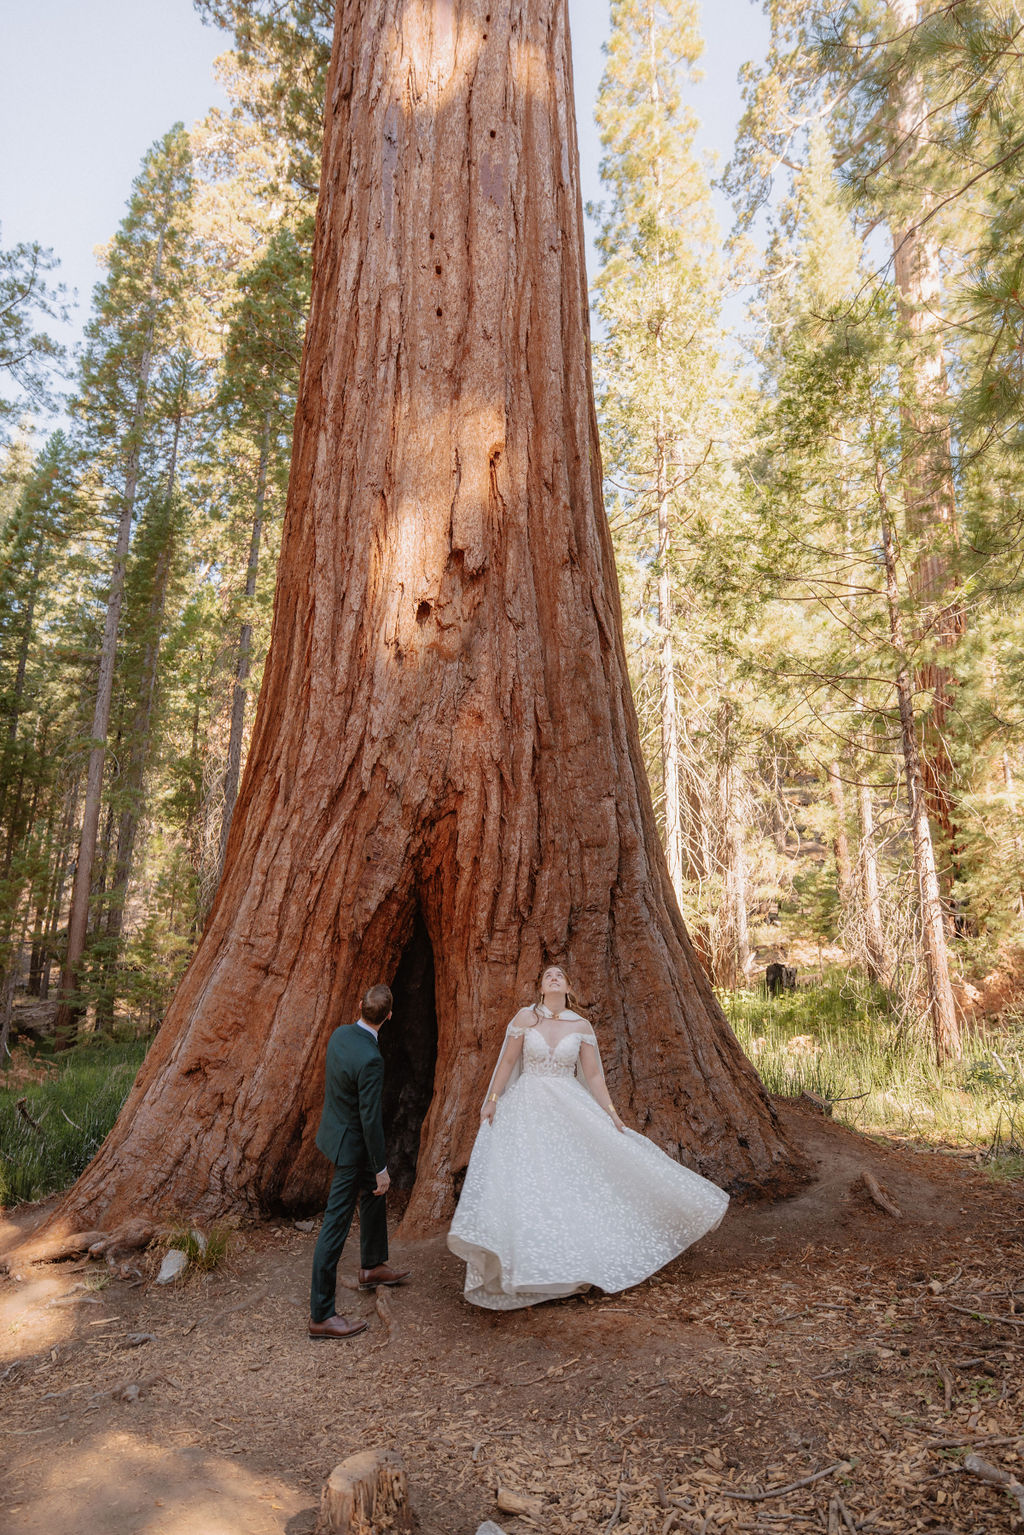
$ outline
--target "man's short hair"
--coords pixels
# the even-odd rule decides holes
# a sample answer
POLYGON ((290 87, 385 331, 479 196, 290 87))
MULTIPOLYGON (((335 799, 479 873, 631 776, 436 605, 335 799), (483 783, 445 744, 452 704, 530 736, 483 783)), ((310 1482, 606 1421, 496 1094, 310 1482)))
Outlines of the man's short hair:
POLYGON ((388 985, 378 984, 369 988, 362 999, 361 1016, 368 1023, 376 1026, 384 1021, 392 1010, 393 1000, 392 993, 388 985))

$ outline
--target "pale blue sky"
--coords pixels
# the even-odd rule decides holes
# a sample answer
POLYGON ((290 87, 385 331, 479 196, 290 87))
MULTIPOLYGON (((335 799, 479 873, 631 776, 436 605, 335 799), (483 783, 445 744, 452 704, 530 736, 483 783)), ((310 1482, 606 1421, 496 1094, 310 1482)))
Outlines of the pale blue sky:
MULTIPOLYGON (((69 340, 76 340, 87 314, 90 293, 98 274, 92 250, 110 237, 120 221, 133 177, 148 146, 179 118, 189 124, 224 99, 210 71, 214 58, 230 44, 226 35, 202 23, 189 0, 33 0, 29 5, 0 0, 0 222, 3 246, 34 238, 51 247, 61 263, 59 275, 80 298, 69 340)), ((705 0, 702 19, 708 49, 703 63, 706 79, 693 91, 693 105, 703 123, 701 143, 724 162, 729 155, 740 105, 736 74, 744 59, 763 55, 766 25, 760 8, 747 0, 705 0)), ((598 139, 593 124, 593 105, 603 65, 601 47, 608 29, 608 0, 570 0, 584 199, 600 198, 598 139)))

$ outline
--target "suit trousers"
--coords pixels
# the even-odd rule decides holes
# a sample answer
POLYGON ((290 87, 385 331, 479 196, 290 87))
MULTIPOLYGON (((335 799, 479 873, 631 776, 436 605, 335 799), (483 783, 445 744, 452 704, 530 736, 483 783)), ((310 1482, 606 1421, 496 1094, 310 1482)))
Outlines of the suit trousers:
POLYGON ((388 1258, 388 1243, 385 1195, 375 1195, 376 1175, 364 1164, 336 1166, 313 1259, 310 1308, 313 1322, 321 1322, 336 1313, 335 1297, 338 1265, 358 1201, 360 1216, 360 1267, 367 1269, 386 1263, 388 1258))

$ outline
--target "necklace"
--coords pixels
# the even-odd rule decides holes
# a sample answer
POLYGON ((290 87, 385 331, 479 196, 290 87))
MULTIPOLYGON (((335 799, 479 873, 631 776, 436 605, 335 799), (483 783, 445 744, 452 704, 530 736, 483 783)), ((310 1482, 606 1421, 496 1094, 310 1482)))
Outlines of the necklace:
POLYGON ((568 1009, 564 1009, 558 1014, 553 1013, 542 1001, 537 1005, 539 1011, 545 1016, 549 1018, 562 1018, 572 1011, 568 1009))

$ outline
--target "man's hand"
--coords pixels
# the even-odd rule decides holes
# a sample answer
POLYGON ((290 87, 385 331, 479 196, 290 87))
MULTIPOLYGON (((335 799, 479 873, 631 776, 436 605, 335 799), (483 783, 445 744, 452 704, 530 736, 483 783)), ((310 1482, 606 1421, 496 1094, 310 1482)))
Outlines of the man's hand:
POLYGON ((386 1194, 390 1187, 390 1177, 386 1168, 377 1173, 374 1194, 380 1196, 386 1194))

